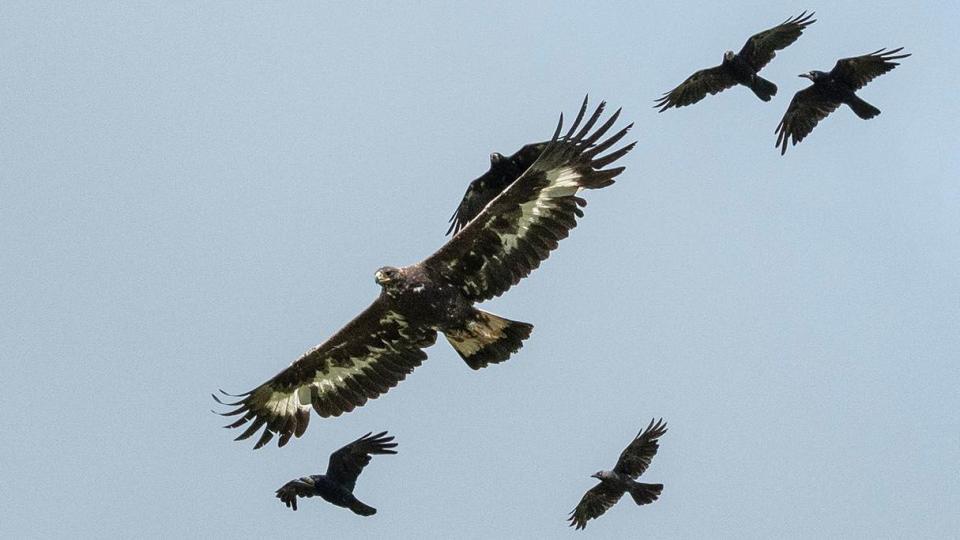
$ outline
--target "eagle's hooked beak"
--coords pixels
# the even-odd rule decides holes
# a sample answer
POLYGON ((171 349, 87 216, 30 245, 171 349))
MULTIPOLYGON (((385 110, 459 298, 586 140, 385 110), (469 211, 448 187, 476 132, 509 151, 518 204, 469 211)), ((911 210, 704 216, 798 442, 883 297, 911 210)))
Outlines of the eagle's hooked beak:
POLYGON ((802 73, 804 74, 799 74, 798 77, 805 78, 812 81, 813 80, 812 76, 808 73, 802 73))
POLYGON ((601 478, 599 474, 597 473, 595 473, 591 475, 591 479, 592 478, 600 479, 601 478))
POLYGON ((383 284, 387 281, 387 277, 386 276, 381 270, 377 270, 375 274, 375 281, 378 285, 382 285, 383 284))

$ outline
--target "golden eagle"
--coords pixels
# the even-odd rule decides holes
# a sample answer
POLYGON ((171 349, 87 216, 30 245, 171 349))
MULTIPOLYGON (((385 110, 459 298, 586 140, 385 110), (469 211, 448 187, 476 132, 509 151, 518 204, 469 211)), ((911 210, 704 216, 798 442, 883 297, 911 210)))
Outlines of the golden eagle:
POLYGON ((603 102, 582 125, 587 109, 586 98, 572 127, 562 136, 563 115, 552 138, 530 167, 490 202, 439 250, 417 264, 400 268, 382 267, 374 276, 382 290, 376 301, 335 334, 263 384, 227 403, 214 396, 219 403, 236 409, 218 414, 239 417, 228 429, 249 424, 236 440, 247 439, 264 428, 254 448, 262 447, 278 434, 278 446, 284 446, 292 436, 301 437, 308 425, 311 407, 322 417, 339 416, 390 390, 426 358, 423 349, 433 345, 440 331, 470 367, 476 369, 508 359, 531 333, 532 325, 509 320, 475 308, 474 304, 499 296, 540 265, 575 226, 587 201, 578 196, 580 190, 601 188, 611 185, 625 167, 605 168, 634 148, 635 142, 600 156, 625 136, 632 124, 601 141, 620 115, 619 110, 593 131, 604 110, 603 102))

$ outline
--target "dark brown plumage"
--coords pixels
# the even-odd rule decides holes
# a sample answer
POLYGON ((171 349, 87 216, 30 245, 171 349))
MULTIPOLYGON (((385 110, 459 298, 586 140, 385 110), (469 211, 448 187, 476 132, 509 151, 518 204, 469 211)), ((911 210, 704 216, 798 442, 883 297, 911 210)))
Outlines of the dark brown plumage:
POLYGON ((894 69, 900 63, 892 61, 909 57, 910 54, 895 54, 901 51, 902 47, 888 51, 881 49, 862 56, 840 59, 830 72, 812 71, 798 76, 811 80, 811 85, 795 94, 775 131, 778 136, 776 144, 781 150, 781 156, 785 153, 789 142, 795 145, 804 139, 818 123, 843 104, 848 105, 859 118, 870 119, 880 114, 880 110, 857 96, 855 92, 877 77, 894 69))
POLYGON ((618 502, 624 493, 629 493, 637 505, 643 505, 656 501, 663 489, 663 484, 648 484, 635 481, 649 466, 659 447, 658 440, 667 431, 666 424, 661 419, 654 424, 653 419, 645 430, 641 431, 622 452, 613 471, 600 471, 591 476, 600 480, 598 484, 586 492, 577 506, 570 514, 568 521, 577 529, 585 528, 588 520, 597 518, 618 502))
POLYGON ((737 54, 727 50, 720 65, 697 71, 678 86, 655 101, 655 108, 662 112, 672 107, 681 107, 697 103, 709 94, 713 95, 739 84, 748 87, 763 101, 768 101, 778 92, 775 84, 759 76, 758 72, 776 56, 776 52, 794 43, 802 33, 805 28, 816 21, 812 19, 814 13, 807 14, 804 10, 798 17, 788 19, 779 25, 751 36, 737 54))
POLYGON ((576 225, 586 201, 579 196, 580 190, 611 186, 624 167, 605 168, 633 149, 635 142, 601 156, 626 134, 630 125, 601 141, 619 116, 619 111, 594 130, 604 110, 603 102, 586 121, 586 99, 570 130, 561 137, 562 117, 554 136, 531 166, 488 204, 437 252, 417 264, 401 268, 383 267, 375 273, 382 292, 372 305, 325 342, 309 352, 269 380, 229 404, 214 396, 215 400, 234 409, 220 414, 240 417, 227 428, 246 427, 237 440, 247 439, 263 428, 254 448, 260 448, 278 434, 280 447, 306 431, 311 407, 322 417, 339 416, 390 390, 426 358, 423 349, 433 344, 440 331, 470 367, 476 369, 506 360, 530 334, 532 325, 503 318, 474 308, 474 304, 501 295, 540 265, 576 225))

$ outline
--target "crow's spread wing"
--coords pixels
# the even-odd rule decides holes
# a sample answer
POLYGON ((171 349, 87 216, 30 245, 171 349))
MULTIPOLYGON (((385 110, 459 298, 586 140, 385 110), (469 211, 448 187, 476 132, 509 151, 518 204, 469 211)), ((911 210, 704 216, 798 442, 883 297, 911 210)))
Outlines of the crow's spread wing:
POLYGON ((288 507, 295 511, 297 510, 297 497, 306 498, 312 497, 316 494, 315 485, 315 479, 312 475, 289 481, 276 491, 276 497, 282 501, 288 507))
POLYGON ((365 466, 370 463, 372 454, 396 454, 395 448, 398 444, 393 442, 394 437, 390 436, 389 437, 386 431, 373 435, 369 433, 339 449, 330 456, 326 477, 352 491, 359 475, 365 466))
POLYGON ((666 93, 660 98, 655 101, 654 108, 659 108, 660 113, 672 107, 681 107, 697 103, 709 94, 713 95, 732 87, 737 84, 732 74, 722 65, 697 71, 674 89, 666 93))
POLYGON ((776 56, 776 51, 785 48, 795 42, 800 36, 805 28, 816 21, 813 17, 813 12, 807 14, 806 10, 797 17, 788 19, 779 25, 751 36, 737 55, 751 65, 755 71, 759 71, 776 56))
POLYGON ((667 432, 666 424, 661 419, 654 424, 654 420, 633 440, 621 454, 614 469, 615 472, 628 475, 635 479, 645 471, 656 454, 659 446, 657 439, 667 432))
POLYGON ((827 95, 816 85, 812 85, 802 90, 798 91, 792 99, 783 117, 775 131, 778 135, 776 146, 781 147, 781 156, 786 152, 788 141, 792 140, 792 144, 795 145, 806 137, 820 121, 838 108, 841 102, 827 95))
POLYGON ((901 47, 888 51, 881 49, 865 55, 838 60, 829 74, 834 78, 842 81, 855 90, 860 89, 875 78, 894 69, 900 63, 892 61, 909 57, 911 54, 895 54, 902 51, 901 47))
POLYGON ((624 492, 608 486, 604 483, 600 483, 586 492, 579 503, 569 516, 570 526, 574 526, 577 530, 585 528, 588 520, 597 518, 618 502, 624 492))

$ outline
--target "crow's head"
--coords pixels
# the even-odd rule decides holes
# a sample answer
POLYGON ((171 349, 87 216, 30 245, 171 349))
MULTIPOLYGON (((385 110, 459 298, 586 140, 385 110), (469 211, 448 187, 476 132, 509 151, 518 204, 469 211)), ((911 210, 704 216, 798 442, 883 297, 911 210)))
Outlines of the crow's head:
POLYGON ((813 82, 824 79, 828 76, 825 72, 813 70, 806 73, 800 74, 797 76, 804 78, 806 78, 813 82))
POLYGON ((603 471, 601 470, 591 475, 592 478, 596 478, 597 479, 602 480, 609 477, 611 472, 607 471, 603 471))

